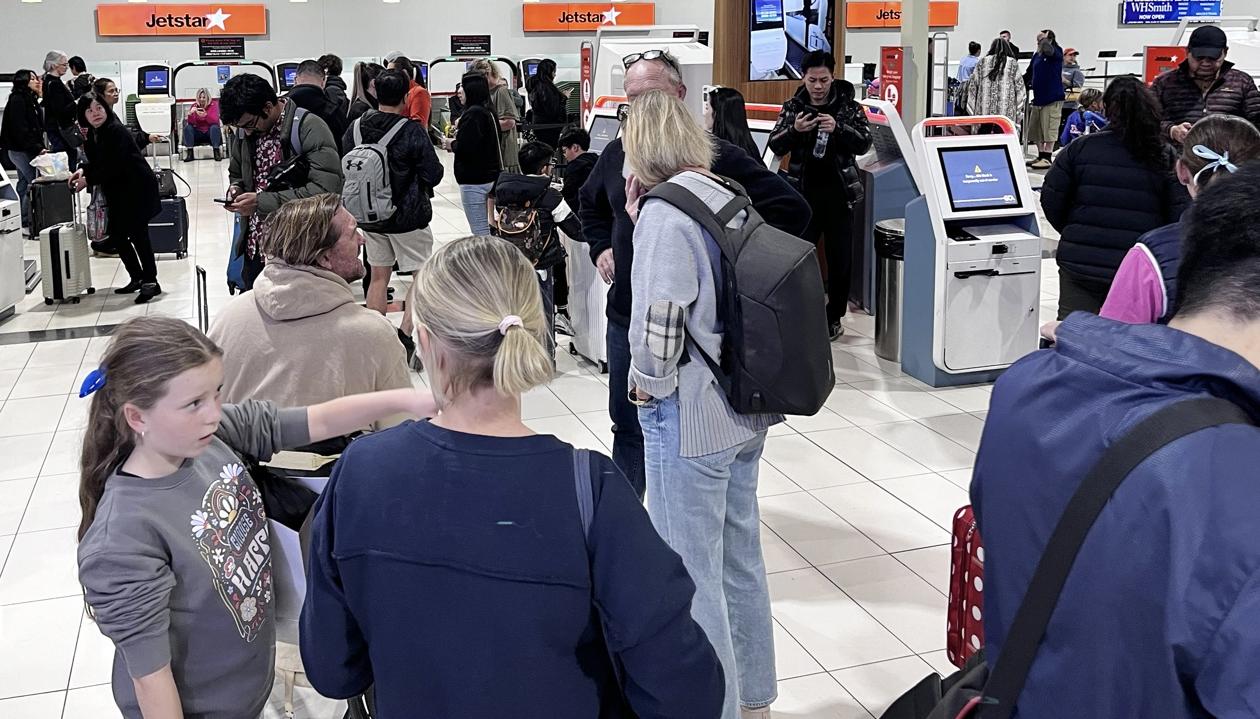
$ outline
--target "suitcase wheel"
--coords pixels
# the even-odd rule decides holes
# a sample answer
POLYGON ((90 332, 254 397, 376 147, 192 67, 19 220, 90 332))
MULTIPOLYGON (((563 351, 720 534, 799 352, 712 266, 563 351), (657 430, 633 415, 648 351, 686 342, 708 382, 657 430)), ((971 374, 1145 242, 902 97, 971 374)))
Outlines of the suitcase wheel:
POLYGON ((45 305, 52 305, 53 303, 53 299, 45 297, 44 300, 45 305))
POLYGON ((95 293, 95 291, 96 291, 94 287, 90 287, 86 289, 87 294, 91 295, 95 293))
POLYGON ((187 253, 183 252, 177 252, 176 254, 176 258, 180 260, 181 260, 187 257, 187 253))
POLYGON ((600 365, 600 373, 604 375, 608 374, 609 371, 607 362, 601 360, 600 365))
POLYGON ((69 300, 73 304, 80 304, 80 297, 74 297, 69 300))
POLYGON ((569 345, 569 354, 575 356, 578 354, 576 347, 571 343, 569 345))

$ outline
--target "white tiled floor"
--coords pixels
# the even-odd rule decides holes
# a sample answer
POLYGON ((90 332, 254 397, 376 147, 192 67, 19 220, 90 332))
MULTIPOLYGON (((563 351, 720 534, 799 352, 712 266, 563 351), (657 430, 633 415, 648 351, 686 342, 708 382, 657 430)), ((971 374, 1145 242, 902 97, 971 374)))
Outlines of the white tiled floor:
MULTIPOLYGON (((933 669, 948 670, 943 651, 951 517, 963 503, 990 393, 988 386, 935 390, 903 375, 897 366, 874 357, 872 318, 858 314, 846 321, 850 332, 835 345, 837 385, 822 414, 776 427, 767 443, 760 482, 763 543, 772 595, 780 695, 775 712, 793 718, 866 719, 879 715, 892 699, 933 669)), ((117 716, 108 687, 113 649, 86 616, 75 572, 75 531, 78 521, 76 461, 86 404, 71 393, 99 358, 107 338, 0 345, 0 717, 27 719, 117 716)), ((78 305, 45 306, 38 292, 21 303, 18 316, 0 323, 0 334, 117 323, 130 316, 159 313, 194 320, 193 265, 207 268, 212 316, 228 299, 224 282, 229 228, 227 213, 209 201, 226 188, 225 165, 204 161, 176 168, 192 183, 190 258, 160 257, 159 274, 165 294, 149 305, 136 306, 108 291, 123 278, 117 260, 92 260, 98 292, 78 305)), ((593 365, 562 352, 557 380, 525 397, 524 414, 532 427, 578 445, 606 451, 612 440, 606 413, 607 381, 593 365)), ((435 236, 440 243, 462 235, 467 230, 448 160, 447 178, 435 200, 435 236)), ((299 717, 341 717, 337 705, 299 688, 299 717)), ((1043 316, 1053 315, 1058 280, 1049 261, 1043 281, 1043 316)), ((281 716, 278 689, 266 716, 281 716)))

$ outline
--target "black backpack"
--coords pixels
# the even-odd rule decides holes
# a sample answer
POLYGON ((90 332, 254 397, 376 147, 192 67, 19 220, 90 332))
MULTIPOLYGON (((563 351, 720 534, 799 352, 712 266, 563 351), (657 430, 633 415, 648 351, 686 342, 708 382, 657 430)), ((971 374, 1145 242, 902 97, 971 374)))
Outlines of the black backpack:
POLYGON ((669 203, 700 224, 720 253, 720 258, 710 256, 720 283, 718 315, 724 329, 720 364, 693 343, 689 344, 701 355, 721 385, 734 410, 742 414, 772 413, 809 416, 818 412, 835 386, 822 280, 814 245, 765 223, 753 207, 743 187, 727 179, 720 180, 736 196, 716 213, 685 187, 672 183, 662 183, 646 195, 669 203), (726 227, 743 210, 748 218, 741 228, 726 227))

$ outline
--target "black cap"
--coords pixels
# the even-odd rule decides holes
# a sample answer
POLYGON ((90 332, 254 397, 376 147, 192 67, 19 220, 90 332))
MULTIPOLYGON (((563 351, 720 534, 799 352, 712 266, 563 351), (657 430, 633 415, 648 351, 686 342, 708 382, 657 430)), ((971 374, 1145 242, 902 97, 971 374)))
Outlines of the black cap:
POLYGON ((1205 25, 1194 30, 1190 38, 1188 45, 1189 54, 1196 57, 1220 58, 1227 46, 1227 37, 1224 31, 1215 26, 1205 25))

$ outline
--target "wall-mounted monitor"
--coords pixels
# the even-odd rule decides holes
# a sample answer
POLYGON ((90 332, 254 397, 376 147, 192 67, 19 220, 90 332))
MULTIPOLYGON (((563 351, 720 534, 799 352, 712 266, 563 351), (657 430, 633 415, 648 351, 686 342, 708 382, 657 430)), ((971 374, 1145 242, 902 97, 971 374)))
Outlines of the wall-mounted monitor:
POLYGON ((987 145, 952 148, 939 149, 939 159, 952 211, 957 213, 1019 208, 1022 204, 1010 153, 1006 145, 987 145))
POLYGON ((138 94, 145 95, 169 95, 171 86, 171 71, 169 67, 163 66, 145 66, 138 69, 138 94))
POLYGON ((802 77, 802 62, 806 54, 815 50, 833 51, 835 20, 834 0, 749 0, 749 80, 796 80, 802 77))

